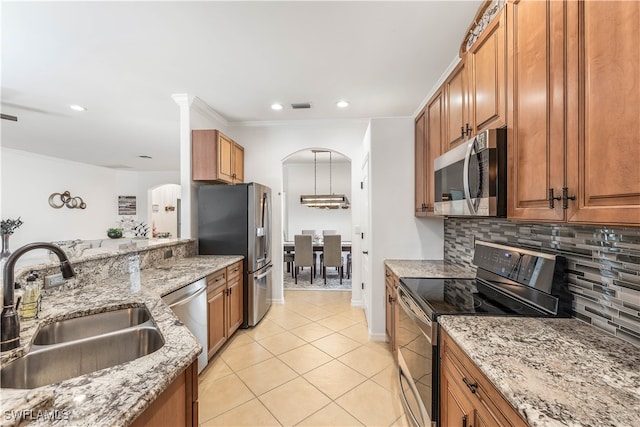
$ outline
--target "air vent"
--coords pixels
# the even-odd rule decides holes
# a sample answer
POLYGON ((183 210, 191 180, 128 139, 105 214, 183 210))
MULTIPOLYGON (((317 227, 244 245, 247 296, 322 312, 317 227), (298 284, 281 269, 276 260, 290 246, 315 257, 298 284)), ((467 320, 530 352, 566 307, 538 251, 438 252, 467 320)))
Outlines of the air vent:
POLYGON ((292 109, 309 109, 311 108, 311 104, 309 103, 292 103, 291 105, 292 109))

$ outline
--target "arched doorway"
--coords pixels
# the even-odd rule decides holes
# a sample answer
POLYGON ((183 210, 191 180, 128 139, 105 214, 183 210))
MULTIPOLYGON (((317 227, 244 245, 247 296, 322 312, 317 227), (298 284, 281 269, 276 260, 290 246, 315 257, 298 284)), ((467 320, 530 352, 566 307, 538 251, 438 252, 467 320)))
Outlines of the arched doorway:
MULTIPOLYGON (((352 186, 351 159, 338 151, 317 147, 296 151, 282 160, 283 185, 281 194, 282 210, 282 237, 284 242, 293 242, 296 234, 313 230, 316 247, 322 240, 323 230, 330 231, 340 235, 342 241, 351 244, 353 233, 353 211, 348 203, 328 209, 301 203, 301 196, 326 195, 344 196, 348 201, 353 200, 351 196, 352 186)), ((283 287, 299 289, 336 289, 347 290, 351 289, 351 275, 348 270, 351 266, 351 257, 349 252, 343 252, 344 277, 341 284, 337 273, 327 274, 327 285, 324 284, 319 266, 319 258, 317 263, 319 275, 311 283, 309 270, 304 273, 304 280, 300 276, 297 284, 292 280, 291 264, 285 264, 283 274, 283 287)))
POLYGON ((148 221, 151 231, 151 237, 156 238, 176 238, 180 237, 180 215, 181 211, 180 206, 181 189, 180 185, 174 184, 166 184, 154 187, 149 190, 149 198, 148 221))

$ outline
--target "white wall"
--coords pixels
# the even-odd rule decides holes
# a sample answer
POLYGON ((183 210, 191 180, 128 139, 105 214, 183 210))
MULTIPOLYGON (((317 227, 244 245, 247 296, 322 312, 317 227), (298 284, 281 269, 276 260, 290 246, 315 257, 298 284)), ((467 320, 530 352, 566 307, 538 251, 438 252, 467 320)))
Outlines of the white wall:
MULTIPOLYGON (((359 218, 359 170, 362 154, 362 140, 368 122, 360 120, 342 120, 338 121, 327 121, 271 123, 249 126, 231 126, 227 133, 245 148, 245 182, 255 181, 271 187, 273 192, 273 247, 281 247, 283 234, 282 229, 283 201, 281 197, 283 186, 282 161, 292 154, 301 150, 316 149, 322 148, 336 151, 351 159, 351 184, 352 206, 349 210, 353 218, 359 218)), ((273 300, 283 300, 282 277, 282 251, 274 251, 273 257, 274 271, 274 281, 273 300)), ((360 251, 360 245, 352 229, 350 235, 353 241, 354 264, 352 284, 360 283, 357 255, 360 251)), ((352 295, 352 304, 360 305, 360 288, 355 284, 352 295)))
POLYGON ((147 191, 150 187, 165 183, 176 183, 178 179, 178 172, 133 172, 121 171, 44 156, 18 150, 2 148, 1 188, 2 208, 1 215, 2 219, 21 217, 24 223, 12 236, 10 245, 12 249, 34 241, 50 241, 79 239, 88 240, 105 238, 107 228, 114 227, 120 218, 118 214, 118 195, 132 195, 137 197, 137 212, 136 219, 146 221, 147 191), (72 196, 80 196, 87 205, 87 209, 52 208, 48 203, 49 196, 53 193, 61 193, 69 190, 72 196))
MULTIPOLYGON (((300 203, 300 196, 304 194, 314 194, 314 163, 293 163, 285 162, 283 166, 284 179, 283 186, 286 196, 286 217, 288 221, 284 220, 285 228, 285 238, 291 242, 296 234, 300 234, 302 229, 314 229, 319 235, 323 230, 335 230, 342 236, 347 236, 342 240, 351 240, 352 230, 352 214, 351 209, 325 209, 311 208, 300 203)), ((351 163, 335 163, 331 164, 331 186, 333 194, 345 194, 351 202, 351 163)), ((329 163, 317 163, 316 174, 317 194, 329 194, 329 163)))
POLYGON ((443 259, 443 220, 435 218, 415 218, 414 213, 414 118, 371 119, 370 150, 370 235, 372 239, 370 252, 372 284, 371 291, 371 304, 370 335, 374 338, 383 339, 385 335, 385 300, 384 259, 443 259))

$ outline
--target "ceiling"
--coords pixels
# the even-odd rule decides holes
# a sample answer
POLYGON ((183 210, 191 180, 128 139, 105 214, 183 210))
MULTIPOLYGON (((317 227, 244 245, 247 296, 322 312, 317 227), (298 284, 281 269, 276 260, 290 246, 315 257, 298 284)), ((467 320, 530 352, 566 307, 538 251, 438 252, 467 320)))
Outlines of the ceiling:
POLYGON ((17 122, 0 120, 3 146, 95 165, 128 167, 132 170, 179 170, 179 110, 170 95, 183 92, 200 98, 231 123, 294 120, 371 118, 413 115, 457 53, 460 42, 481 1, 368 1, 218 2, 2 2, 2 42, 1 84, 2 113, 19 117, 17 122), (290 103, 310 102, 311 110, 291 110, 290 103), (274 112, 269 105, 280 101, 286 108, 274 112), (88 111, 70 111, 69 104, 83 105, 88 111), (343 98, 351 103, 343 110, 334 105, 343 98))

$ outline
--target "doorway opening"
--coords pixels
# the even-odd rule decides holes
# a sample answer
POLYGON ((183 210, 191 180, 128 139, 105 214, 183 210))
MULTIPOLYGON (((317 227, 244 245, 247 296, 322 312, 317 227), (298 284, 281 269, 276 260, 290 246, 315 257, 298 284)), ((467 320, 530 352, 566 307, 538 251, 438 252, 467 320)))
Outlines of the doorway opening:
POLYGON ((282 229, 284 245, 283 284, 284 289, 316 289, 351 290, 352 272, 351 254, 352 226, 352 215, 353 211, 347 203, 334 206, 319 206, 300 202, 303 195, 306 200, 316 195, 340 195, 351 201, 352 178, 351 173, 351 159, 341 153, 323 148, 310 148, 293 153, 282 161, 283 178, 282 197, 282 229), (310 234, 312 241, 312 254, 315 273, 312 278, 312 269, 308 266, 301 266, 295 279, 295 235, 310 234), (342 268, 327 267, 326 284, 323 275, 324 247, 324 238, 325 234, 340 235, 341 244, 340 253, 342 268))
POLYGON ((149 200, 150 206, 148 211, 152 238, 180 238, 180 205, 181 189, 180 185, 174 184, 165 184, 151 189, 149 200))

